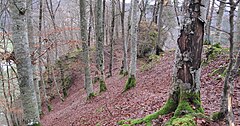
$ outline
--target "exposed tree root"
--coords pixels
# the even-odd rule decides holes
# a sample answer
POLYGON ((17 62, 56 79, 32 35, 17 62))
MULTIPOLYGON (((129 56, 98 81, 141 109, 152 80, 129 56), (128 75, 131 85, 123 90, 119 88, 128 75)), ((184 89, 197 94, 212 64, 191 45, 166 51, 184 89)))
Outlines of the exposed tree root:
POLYGON ((169 99, 165 105, 158 111, 154 113, 148 115, 143 118, 138 119, 134 119, 122 120, 118 122, 119 125, 128 126, 133 126, 133 125, 145 123, 147 126, 151 126, 152 122, 153 119, 157 119, 160 115, 164 115, 174 111, 176 109, 177 105, 172 99, 169 99), (127 123, 129 124, 126 124, 127 123))
POLYGON ((171 98, 169 98, 166 104, 158 111, 154 113, 148 115, 143 118, 138 119, 134 119, 122 120, 118 122, 119 125, 128 126, 133 126, 139 124, 146 124, 146 126, 151 126, 152 124, 152 120, 157 119, 159 116, 164 115, 169 113, 174 112, 174 116, 164 125, 169 126, 197 126, 195 118, 203 118, 208 121, 212 121, 213 120, 209 117, 203 114, 204 112, 202 106, 201 108, 201 103, 199 93, 193 93, 185 92, 181 92, 181 95, 179 103, 177 103, 171 98))

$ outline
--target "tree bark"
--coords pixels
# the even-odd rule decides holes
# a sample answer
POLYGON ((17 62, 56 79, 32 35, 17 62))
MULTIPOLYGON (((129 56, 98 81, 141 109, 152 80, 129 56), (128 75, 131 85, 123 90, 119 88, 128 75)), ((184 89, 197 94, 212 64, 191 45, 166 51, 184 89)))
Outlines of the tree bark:
POLYGON ((33 78, 34 76, 33 80, 35 88, 37 98, 38 106, 38 110, 41 115, 42 112, 41 101, 39 85, 38 74, 37 74, 38 72, 37 61, 34 61, 35 59, 36 54, 35 49, 36 41, 35 43, 34 38, 33 33, 34 35, 33 25, 32 8, 32 0, 27 0, 27 9, 28 7, 27 14, 27 21, 28 37, 29 45, 30 49, 30 53, 32 61, 33 71, 33 78))
POLYGON ((114 33, 115 19, 115 0, 112 0, 112 4, 111 2, 112 6, 112 18, 111 25, 110 40, 110 47, 111 45, 110 50, 110 56, 109 71, 109 76, 112 76, 112 72, 113 60, 113 52, 114 38, 114 33))
POLYGON ((80 16, 81 22, 81 38, 82 42, 83 54, 84 68, 85 76, 84 83, 87 93, 88 98, 93 97, 91 96, 95 96, 94 95, 93 87, 90 75, 90 65, 89 60, 90 62, 89 57, 89 49, 87 43, 87 27, 86 10, 86 1, 84 0, 80 0, 80 14, 81 18, 80 16))
POLYGON ((132 88, 133 87, 135 87, 136 83, 136 69, 137 65, 136 67, 137 55, 137 46, 138 30, 138 13, 137 9, 138 5, 138 0, 132 0, 131 6, 132 4, 131 17, 131 47, 130 45, 131 49, 131 55, 130 70, 128 79, 126 83, 125 90, 126 91, 132 88))
MULTIPOLYGON (((221 0, 220 3, 219 9, 217 13, 218 13, 216 24, 216 28, 219 29, 223 28, 222 27, 221 24, 222 26, 222 20, 225 8, 226 5, 225 4, 226 0, 221 0)), ((215 34, 214 38, 215 37, 213 42, 216 43, 221 43, 221 38, 220 40, 221 34, 222 33, 218 30, 216 30, 215 34)))
POLYGON ((210 40, 211 32, 210 27, 212 23, 212 20, 214 8, 215 0, 212 0, 211 8, 210 12, 209 16, 208 14, 206 21, 207 19, 206 26, 206 44, 212 44, 212 41, 210 40))
POLYGON ((234 44, 234 52, 238 52, 238 51, 240 48, 240 3, 238 6, 237 16, 236 25, 236 34, 234 44))
POLYGON ((160 0, 159 8, 158 15, 158 39, 156 45, 156 55, 160 55, 160 51, 161 53, 163 51, 164 41, 161 41, 161 37, 162 23, 162 19, 163 5, 163 0, 160 0))
POLYGON ((122 32, 123 48, 123 59, 122 63, 121 72, 119 73, 126 75, 127 75, 128 71, 128 67, 127 52, 127 38, 125 38, 125 26, 123 25, 125 25, 124 21, 125 23, 124 19, 125 15, 125 0, 122 1, 122 5, 121 20, 122 32))
POLYGON ((22 104, 24 116, 23 120, 25 125, 36 125, 40 123, 39 121, 40 121, 36 95, 36 93, 34 89, 33 76, 32 66, 30 56, 28 39, 27 32, 26 11, 27 10, 26 5, 26 0, 11 0, 10 7, 11 14, 12 18, 12 23, 13 21, 12 28, 13 46, 17 64, 17 70, 19 78, 20 97, 22 101, 22 104))
POLYGON ((96 10, 96 24, 95 28, 96 34, 96 48, 97 52, 96 59, 97 67, 100 73, 100 80, 99 78, 100 86, 100 92, 106 91, 107 90, 105 82, 104 71, 104 41, 103 43, 104 37, 103 20, 102 2, 102 0, 97 0, 96 7, 95 12, 96 10))

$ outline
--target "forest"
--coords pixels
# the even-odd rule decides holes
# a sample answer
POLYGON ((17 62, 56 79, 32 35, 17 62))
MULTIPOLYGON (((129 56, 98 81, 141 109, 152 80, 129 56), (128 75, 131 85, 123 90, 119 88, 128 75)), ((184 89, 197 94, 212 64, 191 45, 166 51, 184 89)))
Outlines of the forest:
POLYGON ((0 0, 0 126, 240 126, 240 4, 240 0, 0 0))

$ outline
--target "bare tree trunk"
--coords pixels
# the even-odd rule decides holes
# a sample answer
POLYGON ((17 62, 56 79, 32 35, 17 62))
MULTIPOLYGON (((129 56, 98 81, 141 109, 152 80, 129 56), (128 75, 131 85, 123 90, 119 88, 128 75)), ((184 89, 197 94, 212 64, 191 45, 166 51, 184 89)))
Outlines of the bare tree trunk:
POLYGON ((140 24, 142 20, 145 21, 146 21, 146 11, 148 3, 148 0, 141 0, 141 6, 139 7, 140 9, 140 16, 138 25, 140 26, 140 24))
MULTIPOLYGON (((234 77, 236 74, 238 70, 240 61, 237 61, 234 67, 235 68, 232 68, 234 64, 235 59, 234 58, 233 50, 234 28, 234 13, 237 4, 232 0, 230 0, 230 7, 229 16, 230 32, 229 41, 230 45, 229 49, 230 49, 229 55, 230 61, 227 70, 226 76, 224 82, 224 87, 223 91, 221 107, 220 112, 219 112, 217 117, 220 119, 226 117, 227 117, 227 125, 232 126, 234 126, 234 117, 232 109, 232 102, 234 87, 233 83, 234 79, 234 77)), ((239 56, 238 54, 237 60, 239 60, 239 56)))
MULTIPOLYGON (((221 24, 222 26, 222 21, 225 8, 226 5, 225 4, 226 0, 221 0, 220 3, 219 9, 217 13, 218 13, 216 24, 216 28, 219 29, 223 28, 222 27, 221 24)), ((222 42, 221 41, 220 36, 221 38, 221 33, 218 29, 215 33, 215 37, 213 42, 218 43, 222 42)))
POLYGON ((94 96, 93 86, 92 83, 90 75, 90 65, 89 60, 90 62, 89 55, 89 49, 87 43, 87 26, 86 9, 86 4, 85 0, 80 0, 80 14, 81 18, 80 16, 81 22, 81 36, 83 52, 83 55, 82 55, 84 63, 84 68, 85 76, 84 83, 86 90, 88 98, 90 98, 94 96))
POLYGON ((138 0, 132 0, 132 4, 131 17, 131 55, 130 70, 129 77, 126 83, 125 89, 124 90, 126 91, 136 86, 136 69, 137 65, 136 67, 137 55, 137 46, 138 30, 138 13, 137 9, 138 5, 138 0))
POLYGON ((92 28, 93 16, 92 2, 92 0, 90 0, 89 3, 90 8, 89 6, 90 9, 89 11, 90 11, 89 19, 89 23, 88 34, 88 47, 92 46, 91 45, 91 32, 92 28))
POLYGON ((127 43, 128 39, 127 41, 128 38, 125 38, 125 28, 124 24, 125 25, 124 21, 125 13, 125 0, 123 0, 122 3, 121 19, 122 32, 123 48, 123 57, 121 71, 120 73, 124 75, 127 75, 128 73, 128 67, 127 52, 127 43))
POLYGON ((156 44, 156 55, 160 55, 160 52, 163 52, 164 41, 161 41, 161 37, 162 23, 162 19, 163 5, 163 0, 160 0, 159 8, 158 15, 158 40, 156 44))
POLYGON ((206 41, 207 43, 205 44, 212 44, 212 41, 210 40, 211 32, 210 27, 212 23, 212 20, 214 8, 215 0, 212 0, 211 8, 210 13, 207 17, 206 30, 206 41))
POLYGON ((100 73, 100 81, 99 79, 100 85, 100 92, 106 91, 107 90, 105 82, 104 71, 104 44, 103 40, 104 38, 103 21, 103 17, 102 4, 102 0, 97 0, 96 7, 96 18, 95 16, 96 20, 96 28, 95 26, 96 32, 96 47, 97 53, 96 57, 97 67, 100 73))
POLYGON ((40 122, 37 100, 36 95, 36 93, 34 89, 33 76, 32 66, 30 56, 28 39, 27 32, 26 11, 26 0, 11 0, 10 7, 12 19, 13 24, 12 25, 13 34, 12 32, 13 41, 14 53, 16 57, 17 70, 19 78, 18 79, 20 91, 20 97, 22 101, 24 117, 24 124, 27 125, 38 125, 40 122))
MULTIPOLYGON (((48 108, 48 111, 50 111, 51 107, 49 103, 49 99, 47 95, 46 88, 45 79, 44 81, 43 72, 43 68, 42 64, 44 64, 42 60, 41 61, 41 57, 39 57, 39 62, 38 66, 40 79, 39 85, 43 86, 42 87, 43 92, 44 96, 44 102, 48 108)), ((40 0, 39 3, 39 22, 38 27, 39 33, 38 42, 39 46, 38 51, 38 55, 40 56, 42 52, 42 32, 43 16, 43 0, 40 0)))
POLYGON ((110 40, 110 47, 111 45, 110 52, 110 56, 109 71, 109 76, 112 76, 112 72, 113 60, 113 46, 115 42, 114 39, 114 33, 115 19, 115 0, 112 0, 112 4, 111 2, 112 6, 112 18, 111 25, 110 40))
POLYGON ((36 93, 38 105, 38 109, 40 114, 42 113, 41 103, 41 99, 40 94, 39 86, 38 73, 37 75, 38 70, 36 65, 37 65, 36 61, 34 61, 35 59, 36 54, 35 53, 36 42, 34 40, 33 33, 34 35, 33 26, 33 22, 32 11, 32 7, 33 3, 32 0, 27 0, 27 9, 28 7, 27 16, 27 20, 28 34, 28 38, 30 50, 31 60, 32 58, 33 74, 34 79, 33 77, 33 79, 36 93))
POLYGON ((234 44, 234 52, 237 52, 240 48, 240 3, 238 6, 237 16, 236 25, 236 34, 234 44))
POLYGON ((1 82, 3 92, 4 100, 5 98, 6 107, 5 108, 3 107, 1 108, 6 110, 4 114, 5 114, 6 120, 8 126, 13 126, 14 124, 13 120, 11 117, 9 120, 8 115, 11 115, 11 110, 10 105, 6 91, 5 83, 4 79, 5 81, 2 67, 0 64, 0 68, 1 80, 2 84, 1 82), (12 123, 10 121, 11 119, 12 123))

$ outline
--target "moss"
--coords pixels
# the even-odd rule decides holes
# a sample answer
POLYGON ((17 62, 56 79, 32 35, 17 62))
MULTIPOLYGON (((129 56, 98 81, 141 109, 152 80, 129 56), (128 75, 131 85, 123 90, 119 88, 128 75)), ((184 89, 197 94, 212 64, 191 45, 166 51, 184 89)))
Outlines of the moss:
POLYGON ((160 109, 160 110, 148 115, 143 118, 138 119, 134 119, 122 120, 117 123, 120 125, 124 125, 124 123, 131 123, 127 125, 133 125, 145 123, 146 125, 147 126, 151 126, 152 122, 153 119, 157 119, 160 115, 164 115, 174 111, 175 110, 177 106, 176 102, 175 102, 170 98, 169 98, 165 105, 160 109))
POLYGON ((106 91, 107 90, 105 82, 102 80, 98 81, 100 82, 100 93, 106 91))
POLYGON ((123 71, 125 70, 121 69, 119 74, 125 76, 129 75, 128 74, 128 71, 123 71))
POLYGON ((224 113, 222 112, 216 112, 212 114, 211 119, 215 121, 216 121, 220 120, 224 118, 224 113))
POLYGON ((175 117, 179 117, 186 114, 193 113, 194 111, 190 105, 189 102, 185 101, 181 101, 178 106, 176 110, 174 115, 175 117))
POLYGON ((136 86, 136 79, 132 74, 128 79, 125 86, 124 92, 136 86))
POLYGON ((47 107, 49 112, 52 111, 52 108, 50 104, 48 104, 47 107))
POLYGON ((87 98, 89 100, 95 97, 96 96, 95 93, 90 93, 87 98))
POLYGON ((172 119, 170 124, 167 125, 178 126, 196 126, 196 124, 194 120, 194 117, 191 115, 186 115, 180 118, 174 118, 172 119))

